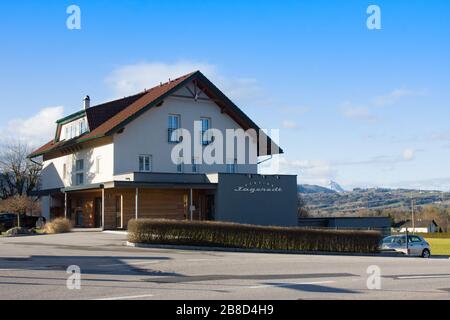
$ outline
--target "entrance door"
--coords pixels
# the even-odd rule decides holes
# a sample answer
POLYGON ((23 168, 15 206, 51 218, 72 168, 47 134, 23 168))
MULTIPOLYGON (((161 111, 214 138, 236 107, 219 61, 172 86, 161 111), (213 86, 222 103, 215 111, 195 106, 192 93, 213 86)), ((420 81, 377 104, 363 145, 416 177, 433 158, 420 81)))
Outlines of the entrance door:
POLYGON ((76 213, 76 226, 79 227, 83 227, 83 211, 81 210, 77 210, 76 213))
POLYGON ((116 199, 115 212, 116 210, 115 216, 116 228, 119 229, 123 229, 123 199, 122 195, 118 195, 117 194, 116 199))
POLYGON ((94 205, 94 227, 97 228, 101 228, 102 226, 102 198, 95 198, 94 205))
POLYGON ((209 221, 213 221, 215 218, 215 196, 213 195, 206 195, 205 218, 209 221))

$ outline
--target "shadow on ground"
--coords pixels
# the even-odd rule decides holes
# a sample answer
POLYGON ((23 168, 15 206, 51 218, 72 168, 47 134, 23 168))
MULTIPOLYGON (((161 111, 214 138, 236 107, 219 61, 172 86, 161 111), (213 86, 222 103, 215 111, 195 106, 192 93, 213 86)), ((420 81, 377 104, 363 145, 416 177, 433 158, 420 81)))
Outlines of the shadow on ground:
POLYGON ((0 269, 22 270, 49 271, 53 270, 58 271, 66 271, 68 267, 74 265, 80 267, 82 274, 107 275, 130 275, 157 276, 181 276, 180 274, 171 272, 164 272, 150 268, 154 262, 165 260, 170 260, 171 258, 163 256, 142 257, 128 256, 109 257, 107 256, 100 257, 82 256, 54 256, 39 255, 22 258, 0 258, 0 269))
POLYGON ((359 293, 359 292, 351 290, 345 289, 326 286, 313 284, 301 284, 281 283, 264 283, 266 284, 263 284, 271 287, 275 287, 284 288, 305 292, 320 293, 327 293, 348 294, 354 294, 359 293))

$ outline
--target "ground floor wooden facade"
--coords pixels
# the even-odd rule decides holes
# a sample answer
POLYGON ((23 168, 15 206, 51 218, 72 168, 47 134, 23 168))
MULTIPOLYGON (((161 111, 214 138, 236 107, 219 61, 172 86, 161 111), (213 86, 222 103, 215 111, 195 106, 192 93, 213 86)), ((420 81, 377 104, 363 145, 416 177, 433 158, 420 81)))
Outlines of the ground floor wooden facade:
POLYGON ((50 209, 51 219, 58 217, 66 217, 71 220, 72 224, 77 227, 89 228, 120 229, 126 229, 129 221, 138 218, 159 218, 181 220, 214 220, 214 190, 184 189, 156 189, 134 188, 113 188, 109 189, 99 189, 68 192, 52 196, 52 205, 50 209))

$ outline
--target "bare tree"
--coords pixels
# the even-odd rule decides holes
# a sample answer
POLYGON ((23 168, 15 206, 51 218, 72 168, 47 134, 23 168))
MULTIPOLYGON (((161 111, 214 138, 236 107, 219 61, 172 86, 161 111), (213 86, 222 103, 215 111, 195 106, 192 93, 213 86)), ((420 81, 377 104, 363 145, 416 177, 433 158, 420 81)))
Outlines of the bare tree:
POLYGON ((26 157, 32 152, 31 146, 23 142, 18 141, 16 142, 11 142, 0 145, 0 198, 5 199, 18 195, 18 196, 29 195, 31 191, 38 189, 42 167, 26 157))
POLYGON ((307 218, 310 217, 309 211, 308 211, 306 203, 300 193, 298 195, 298 217, 299 219, 303 218, 307 218))
POLYGON ((23 214, 27 214, 31 216, 39 216, 41 209, 39 203, 33 197, 21 196, 16 195, 5 200, 0 200, 0 210, 6 212, 10 213, 23 214))

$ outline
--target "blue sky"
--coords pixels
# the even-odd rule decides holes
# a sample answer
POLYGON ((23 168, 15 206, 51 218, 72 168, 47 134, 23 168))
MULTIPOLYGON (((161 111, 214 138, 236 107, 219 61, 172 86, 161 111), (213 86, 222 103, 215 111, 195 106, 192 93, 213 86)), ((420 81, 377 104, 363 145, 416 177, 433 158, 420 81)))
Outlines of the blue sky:
POLYGON ((54 119, 80 109, 83 96, 89 94, 95 103, 140 91, 145 88, 195 69, 200 69, 263 128, 280 128, 280 142, 286 153, 281 162, 280 172, 298 174, 300 182, 325 185, 333 179, 347 188, 372 186, 405 187, 450 190, 450 1, 355 0, 337 1, 204 1, 56 1, 52 0, 24 1, 3 1, 0 5, 0 106, 2 113, 0 120, 0 133, 5 138, 16 132, 36 144, 52 137, 54 119), (381 7, 382 30, 368 30, 366 9, 371 3, 381 7), (66 29, 67 7, 73 3, 81 8, 81 30, 66 29))

